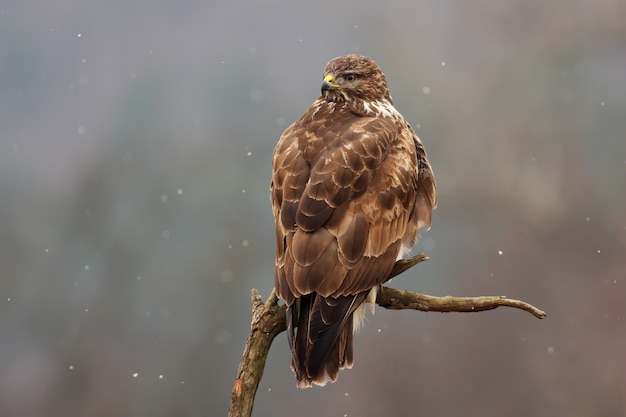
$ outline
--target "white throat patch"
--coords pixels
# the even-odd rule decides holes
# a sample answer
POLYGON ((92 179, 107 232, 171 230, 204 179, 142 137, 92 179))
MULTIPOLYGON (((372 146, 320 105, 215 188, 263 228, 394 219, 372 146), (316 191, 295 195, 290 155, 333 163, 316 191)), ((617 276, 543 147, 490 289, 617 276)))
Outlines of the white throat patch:
POLYGON ((364 108, 367 113, 372 115, 376 117, 382 117, 401 118, 400 114, 395 108, 387 99, 377 101, 369 102, 363 102, 364 108))

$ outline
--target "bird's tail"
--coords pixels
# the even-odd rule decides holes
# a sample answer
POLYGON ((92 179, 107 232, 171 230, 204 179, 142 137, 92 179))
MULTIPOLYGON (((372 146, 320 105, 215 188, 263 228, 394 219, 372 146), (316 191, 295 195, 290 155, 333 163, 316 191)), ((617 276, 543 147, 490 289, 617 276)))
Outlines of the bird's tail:
POLYGON ((354 295, 324 298, 314 293, 302 296, 291 305, 287 312, 288 334, 292 355, 291 366, 296 375, 298 387, 302 388, 334 382, 340 369, 351 368, 353 363, 353 331, 354 327, 353 318, 355 311, 365 300, 369 291, 354 295))

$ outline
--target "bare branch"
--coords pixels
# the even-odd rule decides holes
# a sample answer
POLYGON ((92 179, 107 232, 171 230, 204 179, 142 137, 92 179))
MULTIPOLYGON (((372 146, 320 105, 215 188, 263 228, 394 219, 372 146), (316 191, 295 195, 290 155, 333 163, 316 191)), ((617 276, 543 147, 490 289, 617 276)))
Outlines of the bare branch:
POLYGON ((262 377, 267 356, 272 342, 276 335, 286 330, 286 318, 284 306, 278 306, 278 299, 273 290, 265 305, 257 291, 253 289, 251 294, 252 302, 252 317, 250 331, 240 363, 232 392, 228 417, 251 416, 254 399, 259 383, 262 377))
POLYGON ((376 302, 380 306, 388 309, 397 310, 410 309, 422 311, 451 312, 476 312, 490 310, 503 306, 512 307, 526 311, 541 319, 546 317, 546 313, 530 304, 523 301, 508 298, 504 296, 455 297, 451 296, 438 297, 402 290, 395 289, 384 286, 378 294, 376 302))
MULTIPOLYGON (((263 373, 266 359, 272 342, 276 336, 286 329, 286 318, 285 307, 278 304, 278 298, 273 290, 267 301, 263 302, 257 291, 253 289, 251 294, 252 302, 252 316, 250 332, 244 350, 233 389, 228 417, 250 417, 256 392, 263 373)), ((546 317, 546 313, 526 302, 499 296, 459 297, 450 296, 438 297, 386 287, 382 287, 382 291, 378 292, 376 303, 384 308, 395 310, 409 309, 423 311, 448 312, 474 312, 490 310, 503 306, 515 308, 528 312, 541 319, 546 317)), ((387 280, 392 278, 419 263, 428 259, 425 254, 421 253, 409 259, 397 261, 387 280)))
POLYGON ((419 253, 413 257, 406 259, 401 259, 396 262, 391 272, 385 282, 389 280, 407 270, 417 264, 424 261, 428 260, 429 258, 425 253, 419 253))

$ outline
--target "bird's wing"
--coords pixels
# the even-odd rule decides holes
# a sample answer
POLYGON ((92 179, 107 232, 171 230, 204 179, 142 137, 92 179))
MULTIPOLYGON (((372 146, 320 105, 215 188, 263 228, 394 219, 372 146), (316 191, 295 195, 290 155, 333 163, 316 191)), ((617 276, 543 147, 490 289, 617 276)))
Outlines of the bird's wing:
POLYGON ((296 123, 283 134, 273 156, 272 201, 276 224, 277 260, 276 287, 281 297, 288 303, 301 295, 316 292, 324 297, 356 294, 375 287, 386 279, 404 242, 412 243, 418 228, 430 224, 430 212, 435 203, 432 175, 419 140, 407 124, 390 118, 350 117, 344 120, 336 119, 304 127, 296 123))

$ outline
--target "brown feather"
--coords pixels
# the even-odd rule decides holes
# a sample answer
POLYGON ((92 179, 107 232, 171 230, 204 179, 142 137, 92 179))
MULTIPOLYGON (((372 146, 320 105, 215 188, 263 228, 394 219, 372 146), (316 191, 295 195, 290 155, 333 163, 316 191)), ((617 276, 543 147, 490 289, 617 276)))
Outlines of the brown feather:
POLYGON ((335 380, 339 369, 352 366, 353 360, 352 335, 354 314, 370 292, 385 281, 403 247, 413 245, 419 230, 430 228, 432 210, 436 205, 436 189, 433 174, 422 144, 409 125, 393 106, 384 74, 371 59, 357 55, 348 55, 331 60, 325 70, 333 85, 323 87, 322 94, 301 117, 282 134, 274 152, 271 188, 272 207, 276 223, 276 260, 275 289, 288 306, 288 334, 293 357, 292 364, 299 386, 304 387, 335 380))

